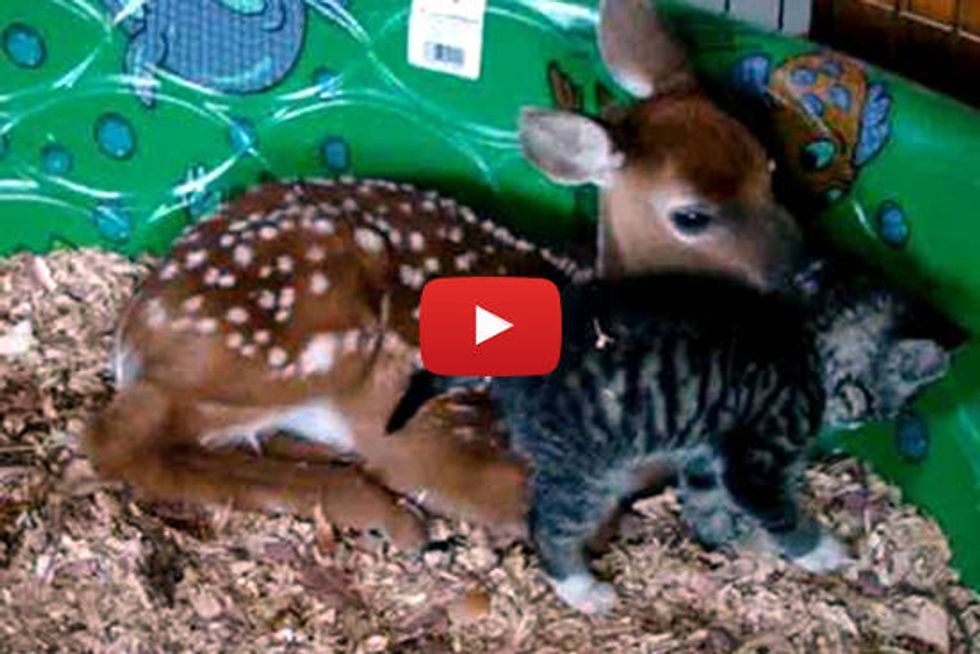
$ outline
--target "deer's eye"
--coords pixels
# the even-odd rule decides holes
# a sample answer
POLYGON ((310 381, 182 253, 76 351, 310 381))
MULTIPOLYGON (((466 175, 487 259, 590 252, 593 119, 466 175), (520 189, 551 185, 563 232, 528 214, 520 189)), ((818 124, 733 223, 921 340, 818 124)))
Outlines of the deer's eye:
POLYGON ((694 207, 685 207, 672 210, 669 215, 670 219, 677 229, 686 234, 697 234, 705 230, 714 221, 714 216, 705 209, 694 207))

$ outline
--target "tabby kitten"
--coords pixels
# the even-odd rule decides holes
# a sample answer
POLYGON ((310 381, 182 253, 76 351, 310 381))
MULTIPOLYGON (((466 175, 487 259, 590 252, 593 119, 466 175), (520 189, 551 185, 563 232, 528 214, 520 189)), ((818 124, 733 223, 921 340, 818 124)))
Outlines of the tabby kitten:
MULTIPOLYGON (((821 426, 838 427, 895 415, 915 391, 945 373, 949 354, 931 339, 898 339, 903 306, 887 293, 835 290, 817 293, 808 303, 767 295, 722 279, 676 274, 614 281, 596 281, 565 289, 563 300, 563 348, 560 366, 549 376, 496 378, 487 382, 499 415, 507 425, 513 451, 527 460, 531 469, 529 533, 559 596, 576 609, 602 613, 613 606, 615 595, 610 585, 598 583, 589 573, 584 545, 624 499, 636 493, 646 470, 661 465, 676 471, 682 510, 701 542, 717 546, 760 526, 769 544, 791 561, 811 571, 831 571, 847 561, 843 547, 800 510, 796 495, 808 445, 821 426)), ((452 387, 477 383, 472 380, 418 374, 389 425, 396 430, 427 397, 452 387)))

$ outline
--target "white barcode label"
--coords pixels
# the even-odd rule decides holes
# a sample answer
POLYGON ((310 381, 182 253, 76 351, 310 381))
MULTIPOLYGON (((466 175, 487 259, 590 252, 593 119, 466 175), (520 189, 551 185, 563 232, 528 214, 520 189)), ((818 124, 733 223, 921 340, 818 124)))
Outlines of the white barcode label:
POLYGON ((408 47, 408 59, 410 64, 426 69, 447 73, 474 80, 479 78, 481 68, 483 28, 486 0, 413 0, 409 22, 408 47))

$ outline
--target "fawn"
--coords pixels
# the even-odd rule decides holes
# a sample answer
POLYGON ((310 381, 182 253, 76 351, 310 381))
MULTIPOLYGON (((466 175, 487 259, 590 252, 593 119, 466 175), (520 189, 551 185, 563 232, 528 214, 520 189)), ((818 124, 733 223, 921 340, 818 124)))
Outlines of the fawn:
MULTIPOLYGON (((234 507, 307 513, 320 502, 328 519, 342 525, 383 528, 399 546, 417 545, 424 536, 420 521, 390 492, 425 493, 424 506, 487 521, 515 522, 512 512, 523 506, 522 469, 485 442, 457 438, 448 427, 468 405, 454 398, 440 399, 407 427, 410 437, 385 439, 385 422, 418 366, 418 305, 422 286, 431 277, 447 275, 532 275, 564 283, 592 278, 593 268, 534 245, 439 194, 388 181, 342 179, 260 186, 189 229, 126 309, 118 329, 115 359, 118 395, 87 431, 85 441, 98 471, 164 498, 231 503, 234 507), (268 435, 280 430, 291 433, 297 446, 313 444, 356 457, 361 467, 256 455, 268 435)), ((666 270, 709 271, 764 289, 779 288, 800 258, 800 233, 794 221, 772 197, 771 168, 762 147, 742 125, 720 111, 700 91, 680 52, 643 0, 607 0, 601 3, 598 39, 605 66, 639 100, 600 121, 568 111, 528 109, 521 115, 520 138, 525 156, 551 179, 562 184, 593 183, 600 188, 597 269, 604 278, 666 270)))

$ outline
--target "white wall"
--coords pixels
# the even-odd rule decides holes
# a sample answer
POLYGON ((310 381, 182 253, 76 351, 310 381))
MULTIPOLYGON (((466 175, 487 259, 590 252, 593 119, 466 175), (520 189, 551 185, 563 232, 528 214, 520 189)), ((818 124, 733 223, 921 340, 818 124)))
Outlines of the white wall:
POLYGON ((727 13, 767 29, 778 30, 788 34, 805 35, 809 29, 811 14, 811 0, 687 0, 690 4, 721 13, 727 13), (782 5, 782 26, 780 26, 780 5, 782 5))

